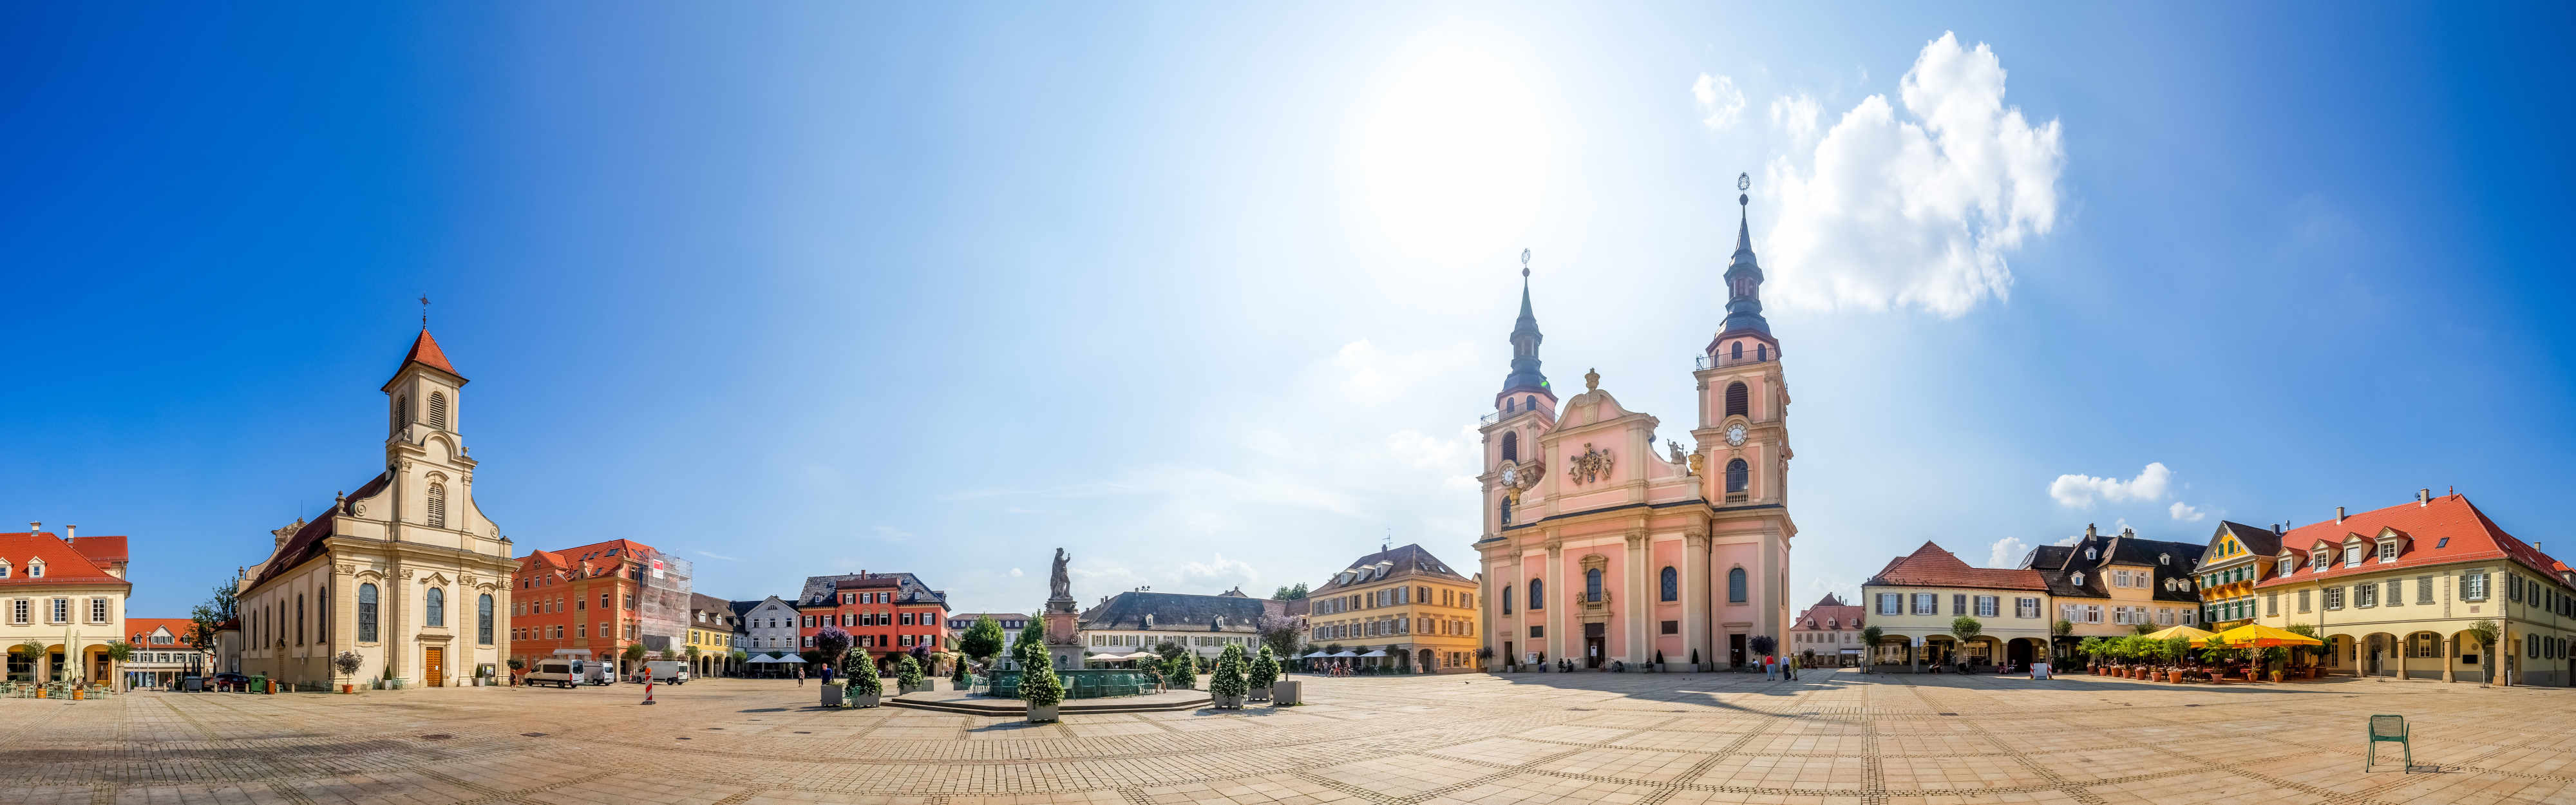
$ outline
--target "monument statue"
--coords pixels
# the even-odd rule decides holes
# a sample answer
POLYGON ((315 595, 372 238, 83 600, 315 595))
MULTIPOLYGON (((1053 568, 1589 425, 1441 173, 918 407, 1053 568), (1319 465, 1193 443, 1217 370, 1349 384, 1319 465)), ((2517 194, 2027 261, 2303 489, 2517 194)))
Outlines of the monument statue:
POLYGON ((1060 546, 1056 551, 1053 561, 1050 583, 1051 599, 1069 599, 1068 554, 1060 546))

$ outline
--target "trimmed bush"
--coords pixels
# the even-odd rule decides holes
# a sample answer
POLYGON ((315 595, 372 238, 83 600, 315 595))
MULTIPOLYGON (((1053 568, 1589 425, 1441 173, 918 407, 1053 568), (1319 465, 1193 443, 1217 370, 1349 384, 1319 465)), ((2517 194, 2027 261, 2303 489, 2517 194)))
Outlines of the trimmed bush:
POLYGON ((1223 648, 1209 682, 1211 693, 1232 696, 1247 695, 1250 687, 1245 672, 1244 652, 1241 646, 1229 644, 1223 648))
POLYGON ((894 669, 900 685, 908 689, 918 689, 926 686, 926 679, 919 665, 910 654, 898 655, 894 669))
POLYGON ((877 695, 882 693, 882 681, 871 658, 864 649, 851 650, 845 656, 843 671, 847 679, 845 684, 851 695, 877 695))
POLYGON ((1253 688, 1270 688, 1281 675, 1281 667, 1270 647, 1265 644, 1250 666, 1248 685, 1253 688))
POLYGON ((1019 697, 1032 707, 1057 705, 1065 698, 1061 679, 1054 670, 1043 644, 1024 642, 1016 650, 1016 657, 1024 669, 1018 688, 1019 697))

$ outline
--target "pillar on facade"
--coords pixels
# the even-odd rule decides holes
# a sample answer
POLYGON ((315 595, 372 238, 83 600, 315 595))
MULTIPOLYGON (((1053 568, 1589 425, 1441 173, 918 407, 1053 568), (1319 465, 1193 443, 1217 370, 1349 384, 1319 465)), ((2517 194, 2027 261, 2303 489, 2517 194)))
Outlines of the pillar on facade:
POLYGON ((1567 590, 1560 582, 1566 575, 1559 572, 1562 559, 1562 545, 1552 541, 1547 547, 1547 560, 1542 574, 1543 586, 1541 598, 1547 614, 1544 618, 1546 655, 1551 663, 1561 659, 1575 659, 1574 655, 1566 649, 1568 639, 1566 635, 1567 610, 1572 609, 1563 600, 1549 601, 1544 599, 1562 597, 1567 590))
POLYGON ((1709 560, 1709 537, 1706 533, 1692 532, 1685 535, 1682 565, 1684 574, 1682 597, 1687 650, 1704 662, 1714 662, 1710 638, 1711 621, 1707 582, 1707 564, 1709 560))
POLYGON ((1628 663, 1633 666, 1646 664, 1652 658, 1647 646, 1649 632, 1647 625, 1652 616, 1652 599, 1646 592, 1647 575, 1645 570, 1652 560, 1647 555, 1650 543, 1643 529, 1632 529, 1625 535, 1626 555, 1624 562, 1626 569, 1626 605, 1621 611, 1626 626, 1628 650, 1628 663))
POLYGON ((2446 634, 2442 639, 2442 682, 2455 682, 2456 651, 2455 639, 2446 634))
POLYGON ((2513 640, 2508 622, 2499 628, 2499 636, 2495 644, 2486 647, 2486 661, 2492 664, 2492 672, 2497 686, 2511 686, 2509 655, 2504 648, 2513 644, 2513 640))

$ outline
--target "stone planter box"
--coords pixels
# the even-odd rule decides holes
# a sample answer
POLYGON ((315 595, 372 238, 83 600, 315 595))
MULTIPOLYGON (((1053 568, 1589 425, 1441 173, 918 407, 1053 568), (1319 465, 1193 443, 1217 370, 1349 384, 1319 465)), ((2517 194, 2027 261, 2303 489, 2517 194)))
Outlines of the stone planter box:
POLYGON ((1268 687, 1256 687, 1249 690, 1248 698, 1253 701, 1266 701, 1272 699, 1272 688, 1268 687))
POLYGON ((1220 709, 1243 709, 1246 697, 1243 695, 1221 694, 1212 694, 1214 706, 1220 709))
POLYGON ((1274 706, 1284 706, 1302 704, 1302 681, 1282 679, 1274 683, 1271 701, 1274 706))
POLYGON ((820 685, 820 705, 824 707, 839 707, 844 706, 844 690, 841 685, 831 684, 820 685))
POLYGON ((1058 721, 1060 703, 1047 705, 1029 705, 1027 720, 1030 723, 1049 723, 1058 721))
POLYGON ((869 694, 852 694, 848 696, 849 706, 857 708, 873 708, 881 706, 883 696, 881 692, 869 694))

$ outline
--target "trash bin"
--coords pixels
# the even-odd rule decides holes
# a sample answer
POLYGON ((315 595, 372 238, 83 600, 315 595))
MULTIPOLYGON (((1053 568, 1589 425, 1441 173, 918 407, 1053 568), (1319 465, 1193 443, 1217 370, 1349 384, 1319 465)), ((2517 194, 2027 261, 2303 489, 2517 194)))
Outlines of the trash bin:
POLYGON ((203 692, 204 678, 199 676, 188 676, 183 678, 183 690, 186 692, 203 692))
POLYGON ((266 685, 267 679, 264 674, 255 674, 250 677, 250 690, 255 693, 264 693, 267 689, 266 685))

